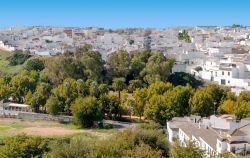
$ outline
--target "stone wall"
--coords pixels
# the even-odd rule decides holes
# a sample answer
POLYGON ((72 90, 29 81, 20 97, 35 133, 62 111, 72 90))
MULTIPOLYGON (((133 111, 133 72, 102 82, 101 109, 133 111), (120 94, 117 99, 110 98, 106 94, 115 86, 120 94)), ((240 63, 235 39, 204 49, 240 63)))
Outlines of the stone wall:
POLYGON ((14 111, 0 110, 0 116, 3 117, 11 118, 15 117, 14 118, 22 119, 39 120, 43 120, 56 121, 68 123, 72 121, 72 117, 71 116, 67 116, 61 115, 55 116, 47 114, 36 113, 30 112, 20 112, 14 111))

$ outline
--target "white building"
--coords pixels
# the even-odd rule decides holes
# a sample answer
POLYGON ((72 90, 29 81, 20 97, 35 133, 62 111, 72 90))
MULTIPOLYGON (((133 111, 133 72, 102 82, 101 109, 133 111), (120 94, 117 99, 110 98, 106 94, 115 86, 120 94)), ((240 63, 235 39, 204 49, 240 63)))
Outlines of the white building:
POLYGON ((2 41, 0 41, 0 49, 2 49, 8 51, 15 51, 15 47, 12 47, 14 46, 4 44, 4 42, 2 41))
POLYGON ((195 69, 191 70, 191 73, 205 80, 211 81, 216 83, 220 85, 224 85, 229 87, 233 89, 238 94, 243 90, 250 90, 250 58, 247 56, 225 55, 225 56, 221 58, 215 57, 211 57, 206 59, 205 63, 203 65, 199 65, 202 67, 202 71, 197 72, 195 69))
POLYGON ((173 118, 172 120, 167 122, 167 129, 170 143, 176 139, 184 146, 190 141, 194 142, 197 146, 204 150, 208 156, 214 155, 218 155, 222 153, 230 152, 234 154, 239 154, 244 155, 250 152, 250 119, 242 119, 238 123, 233 115, 223 115, 219 117, 213 115, 208 118, 202 118, 198 116, 184 117, 180 118, 180 117, 173 118))
POLYGON ((172 73, 179 72, 186 72, 187 67, 185 63, 179 62, 175 62, 173 65, 172 69, 172 73))
POLYGON ((5 103, 2 101, 0 101, 0 116, 17 116, 19 112, 30 112, 31 110, 29 105, 21 104, 13 103, 9 102, 5 103))

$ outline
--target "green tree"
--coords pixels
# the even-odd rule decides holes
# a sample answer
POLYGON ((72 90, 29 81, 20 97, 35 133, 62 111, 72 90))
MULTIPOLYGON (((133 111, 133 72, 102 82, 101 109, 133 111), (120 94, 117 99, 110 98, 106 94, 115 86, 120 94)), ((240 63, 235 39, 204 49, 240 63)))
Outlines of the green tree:
POLYGON ((141 71, 142 76, 144 76, 144 81, 149 84, 151 84, 155 82, 162 81, 167 81, 172 69, 173 64, 175 60, 171 59, 167 59, 164 55, 163 53, 154 53, 149 59, 147 63, 145 68, 144 68, 142 73, 141 71))
POLYGON ((190 110, 189 105, 188 103, 190 99, 193 95, 194 91, 191 86, 177 86, 171 90, 167 91, 164 95, 166 99, 166 107, 167 105, 166 113, 170 113, 174 114, 171 116, 174 117, 186 116, 190 114, 190 110))
POLYGON ((94 80, 94 81, 98 82, 102 82, 104 77, 104 62, 100 53, 95 51, 86 51, 88 52, 84 52, 81 58, 81 61, 84 67, 85 73, 88 79, 94 80))
POLYGON ((130 65, 130 70, 129 77, 132 79, 142 79, 141 74, 142 70, 145 68, 146 64, 147 63, 149 58, 151 55, 151 51, 146 49, 147 50, 137 51, 136 52, 132 54, 132 57, 130 65))
POLYGON ((132 92, 138 88, 142 88, 144 86, 141 80, 131 80, 130 79, 128 88, 129 92, 132 92))
POLYGON ((126 78, 130 71, 130 65, 131 59, 130 54, 124 51, 120 51, 109 54, 109 55, 107 59, 107 68, 108 76, 111 78, 123 77, 126 78))
POLYGON ((247 101, 245 102, 250 102, 250 92, 246 91, 242 91, 244 92, 241 92, 237 99, 238 102, 247 101))
POLYGON ((0 78, 0 88, 1 86, 0 91, 0 97, 1 101, 3 99, 7 99, 9 98, 11 93, 10 84, 11 78, 9 77, 2 77, 4 78, 0 78))
POLYGON ((125 78, 114 78, 113 81, 112 86, 115 91, 118 91, 118 97, 120 101, 121 95, 121 91, 126 87, 125 78))
POLYGON ((154 121, 161 124, 165 124, 167 119, 168 120, 170 119, 175 115, 176 115, 174 110, 169 109, 167 106, 166 102, 166 98, 162 95, 153 95, 148 101, 146 104, 144 111, 144 115, 146 118, 154 121))
POLYGON ((158 95, 162 95, 169 90, 170 90, 174 87, 173 86, 171 83, 157 82, 152 84, 148 87, 148 94, 149 96, 158 95))
POLYGON ((19 135, 11 137, 5 139, 3 143, 5 144, 2 146, 0 146, 0 157, 3 158, 29 158, 33 157, 42 158, 42 155, 49 150, 48 145, 48 144, 39 137, 32 137, 24 135, 19 135))
POLYGON ((50 96, 46 103, 46 106, 45 104, 48 113, 54 115, 58 115, 59 113, 64 111, 64 107, 62 102, 61 101, 60 102, 58 98, 54 96, 50 96))
POLYGON ((77 84, 76 80, 69 78, 68 78, 64 80, 64 82, 57 87, 52 90, 53 94, 62 102, 64 103, 64 112, 70 114, 70 106, 73 101, 78 97, 78 93, 77 84))
POLYGON ((198 89, 194 94, 192 98, 190 98, 189 103, 191 111, 191 114, 194 114, 204 116, 208 116, 214 113, 216 110, 214 103, 214 100, 211 94, 209 93, 204 89, 198 89))
POLYGON ((82 98, 84 97, 80 97, 75 100, 75 101, 71 106, 71 110, 73 115, 74 121, 77 124, 83 127, 90 127, 93 125, 94 121, 100 121, 102 118, 101 108, 96 98, 94 97, 88 97, 82 98))
POLYGON ((66 78, 81 79, 85 79, 84 71, 83 66, 81 62, 72 57, 65 57, 59 56, 57 57, 49 58, 45 60, 45 69, 47 74, 49 78, 53 83, 56 86, 62 83, 66 78))
POLYGON ((33 58, 35 59, 29 59, 24 67, 25 70, 30 71, 35 70, 36 71, 40 71, 44 69, 44 64, 42 60, 38 58, 33 58))
POLYGON ((98 90, 100 94, 100 95, 107 94, 109 91, 109 86, 106 84, 100 84, 99 83, 98 90))
POLYGON ((237 101, 235 105, 235 115, 237 118, 237 120, 241 120, 243 118, 250 117, 250 102, 244 101, 237 101))
POLYGON ((33 92, 35 91, 35 87, 36 85, 35 80, 30 78, 29 76, 17 75, 13 77, 10 82, 10 87, 11 95, 15 101, 19 102, 23 102, 24 101, 23 99, 29 91, 33 92))
POLYGON ((215 104, 215 109, 216 111, 219 106, 221 102, 222 100, 223 102, 223 97, 224 99, 227 95, 229 91, 229 89, 225 87, 218 85, 212 84, 207 85, 205 88, 204 86, 204 90, 207 91, 205 92, 211 95, 213 99, 213 101, 215 104))
POLYGON ((191 43, 191 39, 188 33, 188 31, 184 30, 178 33, 178 40, 182 40, 180 41, 185 40, 185 42, 190 43, 191 43))
POLYGON ((75 57, 76 59, 80 59, 83 55, 86 51, 87 52, 92 51, 92 46, 88 44, 85 44, 84 46, 76 50, 75 57))
POLYGON ((37 95, 38 99, 36 103, 40 106, 44 107, 46 103, 46 102, 49 97, 51 93, 51 89, 52 89, 51 85, 47 83, 42 82, 38 84, 36 88, 36 90, 34 94, 37 95))
POLYGON ((32 105, 33 101, 33 95, 31 91, 28 91, 28 92, 25 97, 24 102, 25 104, 32 105))
POLYGON ((110 94, 104 94, 106 95, 101 95, 99 99, 99 102, 102 108, 102 110, 103 114, 107 114, 107 117, 111 119, 113 119, 113 115, 115 119, 116 117, 117 119, 117 117, 120 112, 119 110, 121 109, 120 106, 120 102, 118 97, 116 96, 118 95, 110 94))
POLYGON ((218 109, 218 112, 221 114, 234 114, 235 112, 235 101, 231 100, 224 100, 221 104, 218 109))
POLYGON ((142 89, 137 89, 133 92, 133 96, 136 102, 133 107, 135 112, 140 118, 140 120, 142 115, 143 117, 144 110, 146 103, 146 102, 148 98, 148 93, 146 88, 140 88, 142 89))
POLYGON ((76 87, 78 94, 78 96, 87 96, 89 92, 88 93, 88 88, 82 79, 78 79, 76 82, 76 87))
POLYGON ((244 91, 245 92, 241 92, 237 99, 235 104, 234 113, 239 121, 241 119, 243 118, 248 117, 250 116, 250 92, 244 91))
POLYGON ((202 81, 198 80, 192 75, 188 73, 182 72, 178 72, 171 74, 169 77, 168 81, 174 85, 174 86, 183 85, 181 86, 186 86, 188 84, 193 87, 196 88, 197 88, 203 84, 202 81))

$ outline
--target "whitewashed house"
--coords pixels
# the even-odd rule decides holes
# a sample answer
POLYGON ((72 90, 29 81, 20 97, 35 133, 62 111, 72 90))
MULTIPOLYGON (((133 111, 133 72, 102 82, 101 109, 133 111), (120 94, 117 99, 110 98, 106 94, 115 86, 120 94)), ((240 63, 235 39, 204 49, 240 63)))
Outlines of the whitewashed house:
POLYGON ((235 90, 236 94, 238 94, 243 90, 250 90, 250 57, 246 56, 226 55, 225 56, 220 58, 216 57, 211 57, 207 58, 203 65, 201 65, 202 69, 202 71, 198 72, 194 69, 191 70, 191 73, 198 77, 202 78, 202 79, 214 82, 220 85, 224 85, 229 87, 235 90))
POLYGON ((230 152, 234 154, 238 154, 245 155, 250 152, 250 119, 243 119, 237 122, 234 115, 229 115, 215 116, 213 115, 208 118, 202 118, 198 116, 184 117, 178 117, 174 118, 170 121, 167 122, 167 128, 169 140, 171 143, 175 140, 179 141, 182 146, 186 146, 186 144, 190 141, 194 142, 197 146, 204 150, 208 157, 212 155, 218 155, 224 153, 230 152))
POLYGON ((0 41, 0 49, 2 49, 8 51, 15 51, 15 47, 12 47, 14 46, 4 44, 4 42, 2 41, 0 41))

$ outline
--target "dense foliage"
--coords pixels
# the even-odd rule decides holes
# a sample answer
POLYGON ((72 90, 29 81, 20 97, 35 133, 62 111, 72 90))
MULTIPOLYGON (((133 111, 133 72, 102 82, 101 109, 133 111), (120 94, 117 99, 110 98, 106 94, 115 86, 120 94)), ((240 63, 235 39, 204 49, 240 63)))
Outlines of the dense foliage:
POLYGON ((183 31, 178 33, 178 40, 183 40, 188 43, 191 43, 191 38, 188 33, 188 31, 184 30, 183 31))
POLYGON ((9 64, 13 66, 18 65, 19 65, 23 64, 26 60, 30 58, 30 54, 29 52, 25 52, 21 51, 17 50, 19 51, 12 52, 14 53, 8 58, 9 62, 9 64))
POLYGON ((212 85, 208 85, 202 88, 202 82, 198 81, 194 76, 184 73, 171 73, 174 59, 165 57, 162 53, 156 52, 151 52, 150 49, 137 51, 133 53, 128 53, 124 51, 120 51, 109 54, 106 61, 103 60, 100 53, 92 50, 91 46, 85 45, 74 54, 66 53, 64 55, 53 57, 32 57, 25 63, 23 71, 16 75, 12 76, 2 76, 0 79, 0 99, 10 99, 15 102, 29 104, 34 111, 49 113, 55 115, 64 114, 73 116, 76 123, 84 127, 92 126, 95 121, 99 121, 105 117, 111 119, 117 119, 125 115, 134 115, 155 121, 165 125, 165 121, 177 116, 182 116, 194 114, 204 116, 220 113, 226 113, 235 114, 239 119, 250 115, 249 104, 250 106, 250 96, 247 92, 243 93, 237 98, 231 94, 229 96, 229 90, 223 87, 212 85), (91 120, 87 119, 91 116, 91 120))
POLYGON ((96 158, 100 157, 107 158, 111 157, 114 158, 126 157, 139 158, 143 157, 152 158, 168 157, 169 152, 167 138, 163 131, 158 126, 154 125, 147 125, 133 129, 125 130, 124 132, 120 132, 114 135, 108 139, 94 141, 88 140, 79 139, 70 141, 69 143, 65 142, 58 142, 51 145, 51 151, 43 157, 52 158, 70 157, 75 158, 96 158))
POLYGON ((4 139, 3 143, 0 147, 0 157, 7 158, 33 158, 31 157, 44 158, 97 158, 101 157, 105 158, 114 157, 112 158, 124 157, 128 157, 139 158, 143 157, 152 158, 168 157, 169 153, 169 147, 166 135, 165 135, 163 130, 156 124, 144 124, 139 127, 132 129, 128 129, 122 132, 119 132, 113 135, 106 139, 99 139, 91 140, 79 138, 63 139, 50 139, 46 138, 34 137, 23 135, 19 135, 4 139))
POLYGON ((0 146, 0 157, 3 158, 30 158, 34 157, 41 158, 43 154, 49 150, 47 142, 42 139, 43 138, 37 137, 32 137, 24 135, 16 135, 18 136, 11 137, 4 140, 4 145, 2 146, 0 146))
POLYGON ((170 158, 202 158, 206 157, 205 152, 206 151, 204 151, 198 147, 196 146, 194 142, 188 142, 186 143, 186 147, 181 146, 178 142, 175 142, 171 149, 171 153, 170 158))

